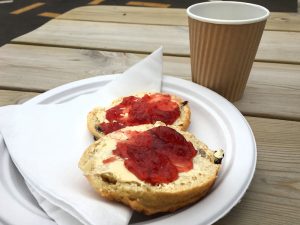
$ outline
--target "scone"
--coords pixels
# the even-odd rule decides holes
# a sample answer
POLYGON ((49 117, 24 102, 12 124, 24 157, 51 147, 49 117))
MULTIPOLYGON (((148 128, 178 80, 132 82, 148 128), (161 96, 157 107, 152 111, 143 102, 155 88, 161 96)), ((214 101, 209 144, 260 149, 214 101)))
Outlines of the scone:
POLYGON ((190 133, 179 129, 175 126, 168 126, 158 121, 155 125, 151 124, 127 127, 103 136, 86 150, 80 159, 79 166, 90 183, 97 192, 104 198, 124 203, 137 211, 142 212, 148 215, 160 212, 171 212, 197 201, 206 195, 215 182, 223 155, 222 150, 214 152, 190 133))
POLYGON ((134 126, 144 124, 153 124, 158 121, 161 121, 168 125, 175 125, 182 130, 186 130, 190 123, 190 109, 187 101, 184 101, 180 98, 176 96, 163 93, 140 93, 133 96, 128 96, 116 99, 109 107, 105 108, 98 107, 94 109, 88 114, 87 123, 88 129, 94 136, 97 139, 104 135, 125 127, 128 126, 134 126))

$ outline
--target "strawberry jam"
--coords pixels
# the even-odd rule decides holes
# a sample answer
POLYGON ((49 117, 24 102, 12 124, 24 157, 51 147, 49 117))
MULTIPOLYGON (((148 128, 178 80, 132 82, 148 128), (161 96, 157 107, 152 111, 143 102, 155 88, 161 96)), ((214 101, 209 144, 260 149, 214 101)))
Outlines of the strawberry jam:
POLYGON ((124 163, 126 168, 140 179, 153 185, 161 183, 169 183, 177 179, 179 172, 186 172, 193 168, 193 163, 192 161, 197 152, 191 142, 186 141, 184 137, 174 129, 164 126, 159 126, 143 132, 131 131, 127 133, 128 139, 123 141, 118 142, 116 148, 113 152, 113 154, 124 159, 124 163))
POLYGON ((122 102, 106 111, 106 118, 109 122, 104 122, 97 125, 97 129, 107 134, 127 126, 131 126, 145 124, 153 124, 157 121, 161 121, 168 125, 172 124, 178 119, 180 115, 180 111, 179 107, 177 103, 171 100, 171 96, 167 94, 155 93, 157 94, 146 94, 141 98, 133 96, 123 98, 122 102))

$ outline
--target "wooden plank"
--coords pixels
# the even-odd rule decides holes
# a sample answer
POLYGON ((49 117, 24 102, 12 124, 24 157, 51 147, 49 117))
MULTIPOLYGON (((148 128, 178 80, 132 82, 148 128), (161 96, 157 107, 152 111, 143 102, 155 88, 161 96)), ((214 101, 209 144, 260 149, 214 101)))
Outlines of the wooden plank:
POLYGON ((131 6, 137 6, 150 7, 154 7, 167 8, 171 5, 170 4, 160 3, 152 2, 148 2, 134 1, 130 1, 126 3, 126 5, 131 6))
POLYGON ((265 31, 263 34, 258 51, 256 56, 256 60, 275 62, 289 63, 293 63, 300 64, 300 32, 287 32, 269 31, 265 31))
POLYGON ((300 75, 300 66, 296 65, 279 64, 271 63, 254 63, 242 100, 238 101, 234 103, 237 108, 242 111, 244 115, 248 115, 264 117, 299 120, 300 116, 300 75))
POLYGON ((297 12, 299 13, 287 13, 271 12, 271 14, 267 22, 265 30, 269 30, 288 31, 295 31, 300 32, 300 11, 297 12))
MULTIPOLYGON (((122 72, 147 55, 115 52, 108 52, 92 50, 60 48, 36 46, 8 44, 0 48, 0 87, 16 89, 39 91, 40 92, 56 87, 65 83, 90 77, 103 74, 112 74, 122 72)), ((182 57, 174 57, 164 56, 165 65, 164 73, 177 76, 186 79, 190 79, 190 70, 189 59, 182 57), (183 73, 178 73, 179 69, 183 73)))
POLYGON ((107 22, 130 23, 138 24, 169 25, 187 25, 187 17, 184 9, 168 8, 153 8, 139 7, 117 6, 106 6, 97 6, 91 7, 89 6, 79 7, 71 10, 58 17, 58 19, 71 20, 91 21, 98 22, 107 22))
POLYGON ((250 187, 243 199, 233 210, 216 224, 221 225, 255 224, 266 225, 273 224, 277 225, 288 224, 299 224, 300 198, 299 180, 300 174, 300 163, 299 165, 300 156, 299 152, 300 146, 299 138, 300 134, 300 122, 285 121, 259 118, 248 117, 247 119, 253 130, 257 142, 258 152, 257 169, 250 187))
POLYGON ((284 12, 297 12, 297 0, 285 0, 283 5, 283 1, 281 0, 249 0, 246 2, 257 4, 259 4, 267 8, 271 11, 284 12))
POLYGON ((88 50, 58 48, 22 45, 14 45, 8 44, 0 48, 0 88, 3 87, 6 89, 18 89, 41 92, 69 82, 82 79, 100 74, 109 74, 121 72, 141 59, 138 55, 88 50))
POLYGON ((14 43, 18 43, 37 44, 58 46, 84 48, 104 50, 116 50, 130 52, 139 52, 143 53, 152 51, 163 45, 166 54, 174 54, 178 53, 182 55, 186 55, 189 53, 188 44, 187 27, 177 26, 163 26, 151 25, 131 24, 105 23, 98 23, 86 21, 54 20, 51 21, 34 31, 13 40, 14 43))
MULTIPOLYGON (((41 92, 69 82, 94 76, 104 74, 121 73, 147 55, 115 52, 108 52, 92 50, 60 48, 9 44, 0 48, 0 87, 5 87, 5 89, 16 89, 37 91, 41 92)), ((246 115, 250 115, 285 119, 300 120, 300 106, 299 102, 300 96, 300 66, 288 64, 264 63, 254 63, 254 64, 243 99, 234 104, 246 115)), ((186 57, 182 57, 164 56, 164 74, 170 75, 189 80, 191 79, 190 59, 186 57)))
MULTIPOLYGON (((137 7, 115 6, 97 6, 93 7, 87 6, 82 6, 69 11, 58 17, 58 19, 71 20, 93 21, 96 22, 108 22, 127 23, 142 24, 165 25, 186 25, 188 24, 187 20, 186 9, 168 8, 170 9, 162 8, 153 8, 137 7)), ((291 31, 300 31, 300 18, 299 13, 286 13, 272 12, 270 16, 266 25, 266 30, 291 31)))
MULTIPOLYGON (((170 26, 152 25, 130 24, 108 23, 98 23, 87 21, 56 20, 54 19, 37 29, 29 33, 19 37, 13 40, 14 43, 24 43, 28 44, 80 48, 130 52, 149 53, 161 46, 165 47, 163 52, 167 55, 189 56, 189 43, 188 28, 185 26, 170 26)), ((256 58, 257 61, 265 61, 291 63, 300 63, 300 32, 265 31, 263 35, 259 49, 256 58)))
POLYGON ((18 91, 4 90, 0 90, 0 106, 2 106, 14 104, 18 104, 22 103, 28 99, 29 99, 41 93, 27 92, 18 91))

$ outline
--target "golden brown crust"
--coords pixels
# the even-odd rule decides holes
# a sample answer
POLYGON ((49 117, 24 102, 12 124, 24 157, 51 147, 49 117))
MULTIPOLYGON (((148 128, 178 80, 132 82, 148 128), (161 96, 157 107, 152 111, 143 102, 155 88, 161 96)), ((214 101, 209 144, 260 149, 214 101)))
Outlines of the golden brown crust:
MULTIPOLYGON (((98 139, 104 135, 101 131, 97 130, 96 128, 98 123, 104 122, 105 114, 105 108, 97 107, 98 108, 94 108, 91 112, 90 111, 87 117, 87 127, 88 129, 95 138, 96 139, 98 139)), ((173 100, 177 102, 179 106, 181 114, 179 119, 175 121, 174 125, 178 127, 179 129, 184 131, 188 129, 189 125, 190 125, 191 113, 189 105, 187 101, 184 101, 179 97, 172 95, 171 94, 172 100, 173 100)), ((119 99, 114 100, 109 108, 120 103, 122 98, 117 98, 119 99)), ((142 94, 137 94, 137 96, 141 95, 142 94)))
POLYGON ((99 184, 99 178, 90 175, 86 175, 87 178, 94 188, 100 195, 108 200, 120 202, 128 206, 134 210, 143 213, 147 215, 151 215, 156 213, 165 212, 173 212, 181 208, 189 205, 198 201, 204 197, 208 192, 211 188, 215 182, 217 176, 215 176, 210 179, 204 184, 184 191, 173 193, 158 193, 145 190, 142 194, 137 193, 133 187, 131 192, 120 192, 113 189, 111 190, 102 188, 108 184, 99 184))

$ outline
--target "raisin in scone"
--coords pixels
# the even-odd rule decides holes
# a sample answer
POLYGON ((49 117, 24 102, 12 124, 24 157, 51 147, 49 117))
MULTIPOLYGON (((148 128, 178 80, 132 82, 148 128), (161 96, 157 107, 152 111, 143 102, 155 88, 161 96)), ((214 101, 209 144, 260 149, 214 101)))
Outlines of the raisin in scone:
POLYGON ((158 121, 155 125, 151 124, 127 127, 103 136, 86 150, 80 159, 79 166, 90 183, 97 192, 104 198, 124 203, 137 211, 142 212, 148 215, 160 212, 171 212, 195 202, 205 196, 213 185, 217 177, 223 155, 222 150, 215 152, 209 150, 207 146, 190 133, 179 129, 175 126, 168 126, 158 121))
POLYGON ((144 124, 153 124, 158 121, 161 121, 168 125, 173 125, 178 126, 179 129, 186 130, 190 123, 190 109, 187 101, 184 101, 180 98, 176 96, 163 93, 140 93, 135 95, 119 98, 113 101, 109 107, 105 108, 98 107, 94 109, 88 114, 87 123, 88 129, 94 136, 97 139, 104 135, 125 127, 128 126, 134 126, 144 124))

